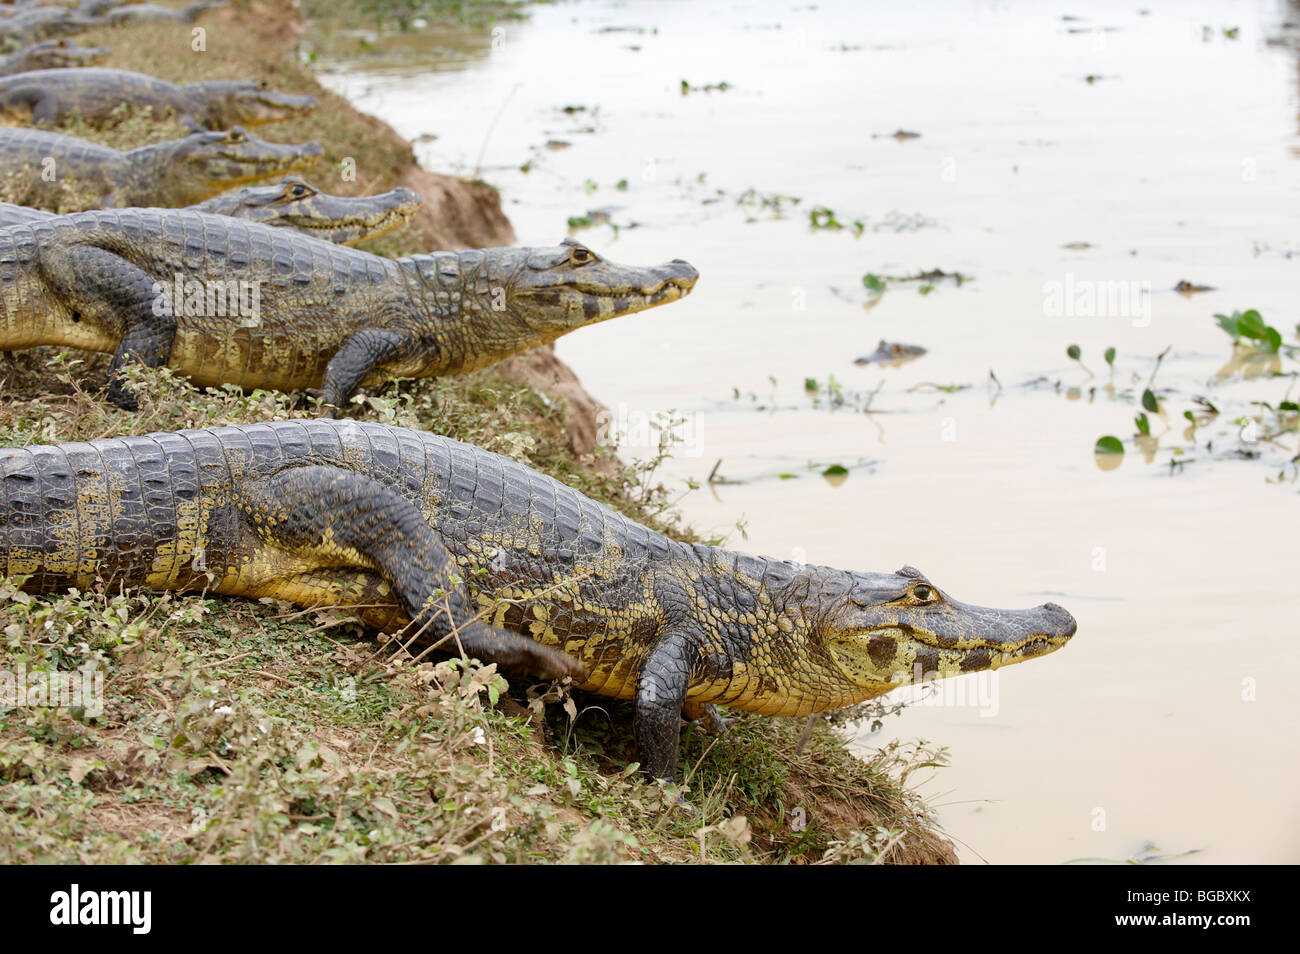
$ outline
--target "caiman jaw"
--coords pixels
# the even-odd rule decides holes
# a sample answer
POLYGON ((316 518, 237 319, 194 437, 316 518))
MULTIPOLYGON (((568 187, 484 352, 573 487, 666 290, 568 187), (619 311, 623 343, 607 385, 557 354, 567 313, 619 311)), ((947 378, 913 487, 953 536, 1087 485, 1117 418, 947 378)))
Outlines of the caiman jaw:
POLYGON ((274 175, 304 167, 324 152, 317 142, 294 145, 267 142, 248 136, 241 127, 234 127, 226 133, 194 134, 221 137, 215 140, 201 143, 194 154, 187 157, 187 161, 198 168, 197 176, 211 184, 222 188, 263 179, 274 175))
POLYGON ((356 236, 351 241, 380 236, 403 225, 417 212, 422 200, 419 195, 408 189, 399 187, 386 193, 361 197, 338 197, 315 194, 302 204, 307 206, 316 205, 300 214, 293 211, 293 199, 288 200, 290 209, 279 216, 283 221, 302 231, 356 236))
POLYGON ((692 290, 699 276, 694 267, 679 258, 659 266, 641 267, 625 266, 605 261, 584 246, 569 240, 554 248, 533 249, 527 261, 511 282, 511 303, 516 313, 535 330, 550 334, 560 334, 582 326, 641 311, 682 298, 692 290))
POLYGON ((1004 667, 1049 654, 1065 645, 1076 632, 1077 623, 1067 611, 1052 602, 1026 610, 1001 610, 965 604, 948 598, 915 570, 907 566, 897 574, 861 574, 855 591, 824 638, 827 650, 845 677, 861 689, 871 690, 865 698, 908 684, 1004 667))

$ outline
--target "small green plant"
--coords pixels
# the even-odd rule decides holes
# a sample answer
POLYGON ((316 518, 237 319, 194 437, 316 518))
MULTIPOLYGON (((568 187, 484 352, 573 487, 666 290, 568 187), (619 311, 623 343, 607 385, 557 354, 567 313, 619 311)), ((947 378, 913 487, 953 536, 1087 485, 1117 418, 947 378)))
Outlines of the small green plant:
POLYGON ((1233 338, 1234 344, 1244 344, 1243 339, 1258 351, 1269 353, 1277 353, 1281 345, 1282 336, 1277 329, 1266 324, 1257 310, 1251 309, 1244 312, 1234 311, 1232 315, 1216 314, 1215 317, 1221 327, 1233 338))
POLYGON ((1087 367, 1081 360, 1081 349, 1079 345, 1075 344, 1071 344, 1066 351, 1068 357, 1078 363, 1083 370, 1091 376, 1092 372, 1087 367))
POLYGON ((809 214, 811 227, 815 230, 839 230, 844 227, 836 218, 833 210, 822 205, 811 208, 809 214))

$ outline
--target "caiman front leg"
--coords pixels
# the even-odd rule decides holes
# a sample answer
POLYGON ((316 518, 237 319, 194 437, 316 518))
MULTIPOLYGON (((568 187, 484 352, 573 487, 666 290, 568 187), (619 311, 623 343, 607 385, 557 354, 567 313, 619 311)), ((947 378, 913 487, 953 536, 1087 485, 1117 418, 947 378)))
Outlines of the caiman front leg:
POLYGON ((120 373, 127 361, 134 360, 148 367, 161 367, 170 359, 176 332, 176 321, 170 307, 170 300, 153 277, 122 257, 94 245, 49 248, 41 253, 41 270, 48 287, 72 310, 79 320, 95 321, 102 326, 121 331, 121 337, 109 370, 107 398, 111 403, 126 410, 138 410, 138 401, 126 388, 120 373))
POLYGON ((347 401, 368 377, 382 366, 407 356, 420 345, 414 334, 393 329, 367 328, 353 334, 346 339, 328 363, 320 391, 308 391, 322 400, 323 416, 332 418, 345 407, 347 401))
MULTIPOLYGON (((294 553, 319 554, 325 567, 352 566, 377 571, 393 589, 415 627, 427 625, 432 636, 439 640, 458 628, 456 639, 467 654, 508 668, 546 675, 585 678, 583 667, 570 656, 526 637, 477 621, 468 589, 461 581, 453 558, 414 503, 375 479, 341 468, 326 466, 292 467, 238 488, 236 502, 247 526, 264 540, 294 553)), ((454 652, 457 643, 448 641, 443 647, 454 652)))

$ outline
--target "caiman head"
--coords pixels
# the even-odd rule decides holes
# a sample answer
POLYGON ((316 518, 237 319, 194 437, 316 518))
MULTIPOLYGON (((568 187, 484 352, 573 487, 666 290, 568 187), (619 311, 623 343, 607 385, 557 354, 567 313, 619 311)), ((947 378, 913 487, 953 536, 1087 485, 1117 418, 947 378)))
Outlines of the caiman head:
POLYGON ((986 670, 995 670, 1059 650, 1076 632, 1076 622, 1070 613, 1052 602, 1024 610, 993 609, 957 602, 927 580, 920 571, 906 565, 896 573, 851 573, 845 590, 823 604, 825 615, 815 625, 820 632, 822 646, 843 678, 857 688, 860 700, 874 697, 903 685, 986 670))
POLYGON ((225 129, 235 126, 251 126, 280 121, 309 114, 319 105, 316 96, 287 94, 271 89, 264 79, 248 81, 212 81, 190 84, 186 89, 197 92, 204 98, 206 105, 204 112, 207 127, 211 129, 225 129))
POLYGON ((201 132, 164 144, 168 149, 158 151, 158 174, 162 181, 161 193, 174 205, 196 204, 234 186, 267 178, 304 167, 324 152, 319 143, 291 144, 271 143, 251 137, 239 126, 224 132, 201 132))
MULTIPOLYGON (((462 371, 485 366, 508 356, 554 340, 574 329, 678 300, 690 292, 699 277, 696 269, 682 259, 651 267, 629 267, 608 262, 583 245, 570 240, 554 247, 510 247, 417 255, 398 261, 422 284, 426 301, 436 310, 459 308, 467 328, 462 338, 468 353, 457 355, 462 371)), ((445 348, 457 347, 456 341, 447 341, 445 348)))
POLYGON ((210 210, 275 226, 291 227, 328 241, 348 245, 392 231, 410 220, 421 204, 421 196, 409 189, 399 187, 383 194, 354 197, 344 197, 321 192, 298 176, 288 176, 280 184, 249 187, 229 196, 222 196, 208 203, 219 207, 210 210))
POLYGON ((680 258, 659 266, 646 267, 624 266, 605 260, 580 243, 568 238, 557 247, 521 249, 519 266, 506 286, 506 308, 529 326, 551 340, 578 327, 641 311, 682 298, 692 290, 698 278, 696 269, 680 258))
POLYGON ((58 68, 87 67, 103 62, 110 53, 109 49, 101 47, 82 47, 65 38, 40 41, 22 51, 24 68, 32 71, 58 68))

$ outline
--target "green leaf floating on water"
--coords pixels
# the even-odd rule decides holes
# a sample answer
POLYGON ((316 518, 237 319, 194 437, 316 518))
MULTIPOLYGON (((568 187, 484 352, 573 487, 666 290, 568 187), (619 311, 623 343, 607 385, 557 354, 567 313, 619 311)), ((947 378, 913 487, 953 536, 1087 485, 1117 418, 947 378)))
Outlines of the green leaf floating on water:
POLYGON ((1149 388, 1144 390, 1141 400, 1142 406, 1145 410, 1154 413, 1158 413, 1159 407, 1157 399, 1153 392, 1149 388))
POLYGON ((1124 453, 1122 441, 1111 435, 1101 437, 1096 443, 1095 448, 1095 453, 1102 454, 1120 454, 1124 453))
POLYGON ((1267 325, 1258 311, 1253 308, 1244 312, 1235 312, 1230 316, 1219 314, 1214 315, 1218 323, 1238 344, 1244 338, 1250 339, 1261 350, 1275 354, 1281 346, 1281 334, 1274 327, 1267 325))
POLYGON ((871 273, 868 273, 863 276, 862 281, 865 288, 872 293, 883 293, 886 289, 886 283, 876 275, 871 273))
POLYGON ((828 467, 821 473, 825 477, 840 477, 847 476, 849 472, 844 466, 836 464, 828 467))
POLYGON ((1073 360, 1078 361, 1081 357, 1081 350, 1080 346, 1076 344, 1073 344, 1067 347, 1067 356, 1073 360))
POLYGON ((1113 366, 1116 355, 1116 347, 1108 347, 1104 354, 1104 359, 1108 365, 1113 366))
POLYGON ((1135 418, 1135 425, 1139 433, 1144 436, 1150 436, 1150 424, 1146 412, 1141 412, 1135 418))

